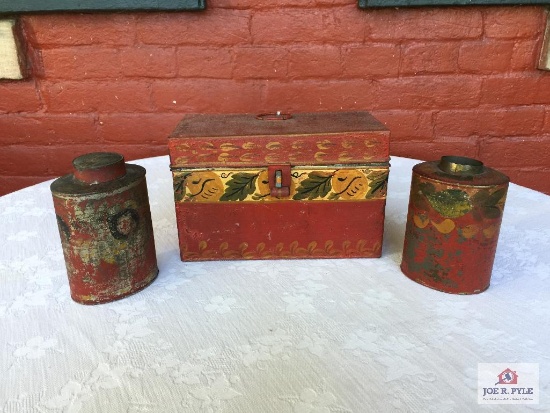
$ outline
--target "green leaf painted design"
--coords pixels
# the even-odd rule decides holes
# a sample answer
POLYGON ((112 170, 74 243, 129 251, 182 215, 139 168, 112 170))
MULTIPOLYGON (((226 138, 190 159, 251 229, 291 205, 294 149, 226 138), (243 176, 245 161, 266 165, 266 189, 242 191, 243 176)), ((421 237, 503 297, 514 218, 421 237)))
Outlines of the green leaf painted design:
POLYGON ((472 205, 467 193, 461 190, 455 189, 448 189, 446 190, 425 194, 428 201, 434 210, 436 210, 442 217, 451 218, 457 218, 462 216, 469 212, 472 208, 472 205))
POLYGON ((176 202, 181 202, 184 198, 186 194, 186 186, 185 181, 187 177, 190 174, 185 174, 181 175, 177 175, 174 179, 173 185, 174 187, 174 197, 176 202))
POLYGON ((259 175, 260 174, 242 173, 234 173, 231 178, 226 184, 227 186, 225 190, 223 195, 221 196, 220 201, 241 201, 245 200, 248 196, 254 194, 256 187, 256 181, 259 175))
POLYGON ((317 198, 325 198, 332 189, 331 180, 333 173, 310 172, 307 178, 302 181, 299 187, 297 187, 295 195, 293 197, 294 200, 302 200, 307 199, 311 200, 317 198))
POLYGON ((382 196, 386 195, 389 172, 387 171, 372 171, 367 177, 369 180, 369 189, 364 197, 367 199, 371 198, 379 194, 382 196))
POLYGON ((479 190, 472 198, 472 202, 474 206, 475 217, 478 221, 483 218, 492 219, 496 219, 501 216, 502 212, 498 205, 502 201, 506 194, 506 188, 501 188, 491 194, 488 189, 479 190))

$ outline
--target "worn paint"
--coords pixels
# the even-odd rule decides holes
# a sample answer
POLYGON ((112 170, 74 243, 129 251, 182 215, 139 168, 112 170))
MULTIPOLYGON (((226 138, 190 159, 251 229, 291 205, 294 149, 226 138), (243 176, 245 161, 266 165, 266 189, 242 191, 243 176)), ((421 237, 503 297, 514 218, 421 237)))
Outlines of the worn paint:
POLYGON ((181 258, 185 261, 233 259, 379 257, 381 253, 387 183, 389 172, 389 132, 367 112, 260 116, 248 115, 196 115, 185 117, 169 140, 181 258))
POLYGON ((174 189, 176 202, 229 202, 233 201, 246 202, 276 202, 286 198, 297 200, 305 199, 315 201, 354 200, 385 199, 386 193, 389 167, 382 167, 366 166, 362 168, 316 168, 312 166, 291 167, 289 190, 289 194, 284 198, 272 196, 269 181, 268 168, 217 169, 213 170, 187 169, 173 171, 174 189))
POLYGON ((417 165, 413 168, 413 173, 401 270, 410 278, 426 286, 449 293, 472 294, 484 291, 489 285, 508 185, 508 178, 499 172, 483 166, 479 161, 457 157, 443 157, 452 160, 451 164, 458 167, 453 170, 442 169, 441 162, 428 162, 417 165), (460 163, 466 164, 466 170, 460 169, 460 163))
POLYGON ((155 279, 158 273, 145 176, 145 169, 138 165, 125 164, 122 157, 116 154, 102 153, 100 154, 87 154, 74 160, 75 173, 56 179, 51 187, 57 219, 68 275, 72 299, 83 304, 96 304, 119 299, 143 289, 155 279))

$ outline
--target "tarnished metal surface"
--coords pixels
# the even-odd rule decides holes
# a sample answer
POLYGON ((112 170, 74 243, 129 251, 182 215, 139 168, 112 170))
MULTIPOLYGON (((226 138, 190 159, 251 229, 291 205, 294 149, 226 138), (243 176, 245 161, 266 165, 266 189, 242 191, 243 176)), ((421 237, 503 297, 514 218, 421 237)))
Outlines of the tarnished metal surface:
POLYGON ((482 163, 474 159, 459 157, 443 157, 441 161, 427 162, 414 166, 401 270, 411 279, 429 287, 449 293, 472 294, 484 291, 489 285, 507 191, 509 179, 503 174, 493 169, 485 167, 482 163))
POLYGON ((151 219, 144 168, 137 165, 125 164, 122 155, 111 153, 92 153, 76 158, 73 162, 75 173, 61 177, 52 183, 51 188, 65 258, 72 298, 81 304, 95 304, 112 301, 134 293, 144 288, 154 280, 158 273, 151 219))

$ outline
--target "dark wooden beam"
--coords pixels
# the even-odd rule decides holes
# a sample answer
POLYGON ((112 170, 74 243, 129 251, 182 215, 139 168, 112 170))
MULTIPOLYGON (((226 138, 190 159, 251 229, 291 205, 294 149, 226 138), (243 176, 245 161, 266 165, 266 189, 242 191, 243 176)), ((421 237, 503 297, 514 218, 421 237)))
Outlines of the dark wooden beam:
POLYGON ((201 10, 205 9, 205 0, 6 0, 0 2, 0 13, 5 14, 31 13, 34 12, 58 12, 71 11, 75 12, 90 11, 114 11, 137 10, 201 10))

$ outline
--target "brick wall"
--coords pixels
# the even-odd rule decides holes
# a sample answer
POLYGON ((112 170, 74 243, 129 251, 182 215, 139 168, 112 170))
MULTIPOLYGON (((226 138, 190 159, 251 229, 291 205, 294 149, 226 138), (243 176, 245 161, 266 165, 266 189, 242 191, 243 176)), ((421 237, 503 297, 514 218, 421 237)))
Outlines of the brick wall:
POLYGON ((33 75, 29 81, 0 81, 0 195, 71 171, 71 159, 82 153, 98 150, 118 151, 130 159, 166 154, 166 137, 184 114, 200 112, 219 113, 282 111, 294 112, 309 111, 369 110, 392 130, 392 155, 434 160, 444 153, 474 157, 510 175, 513 182, 550 193, 550 72, 535 70, 547 15, 543 7, 477 7, 359 10, 354 0, 287 0, 279 2, 260 0, 209 0, 207 11, 192 13, 61 14, 26 16, 21 20, 33 66, 33 75))

